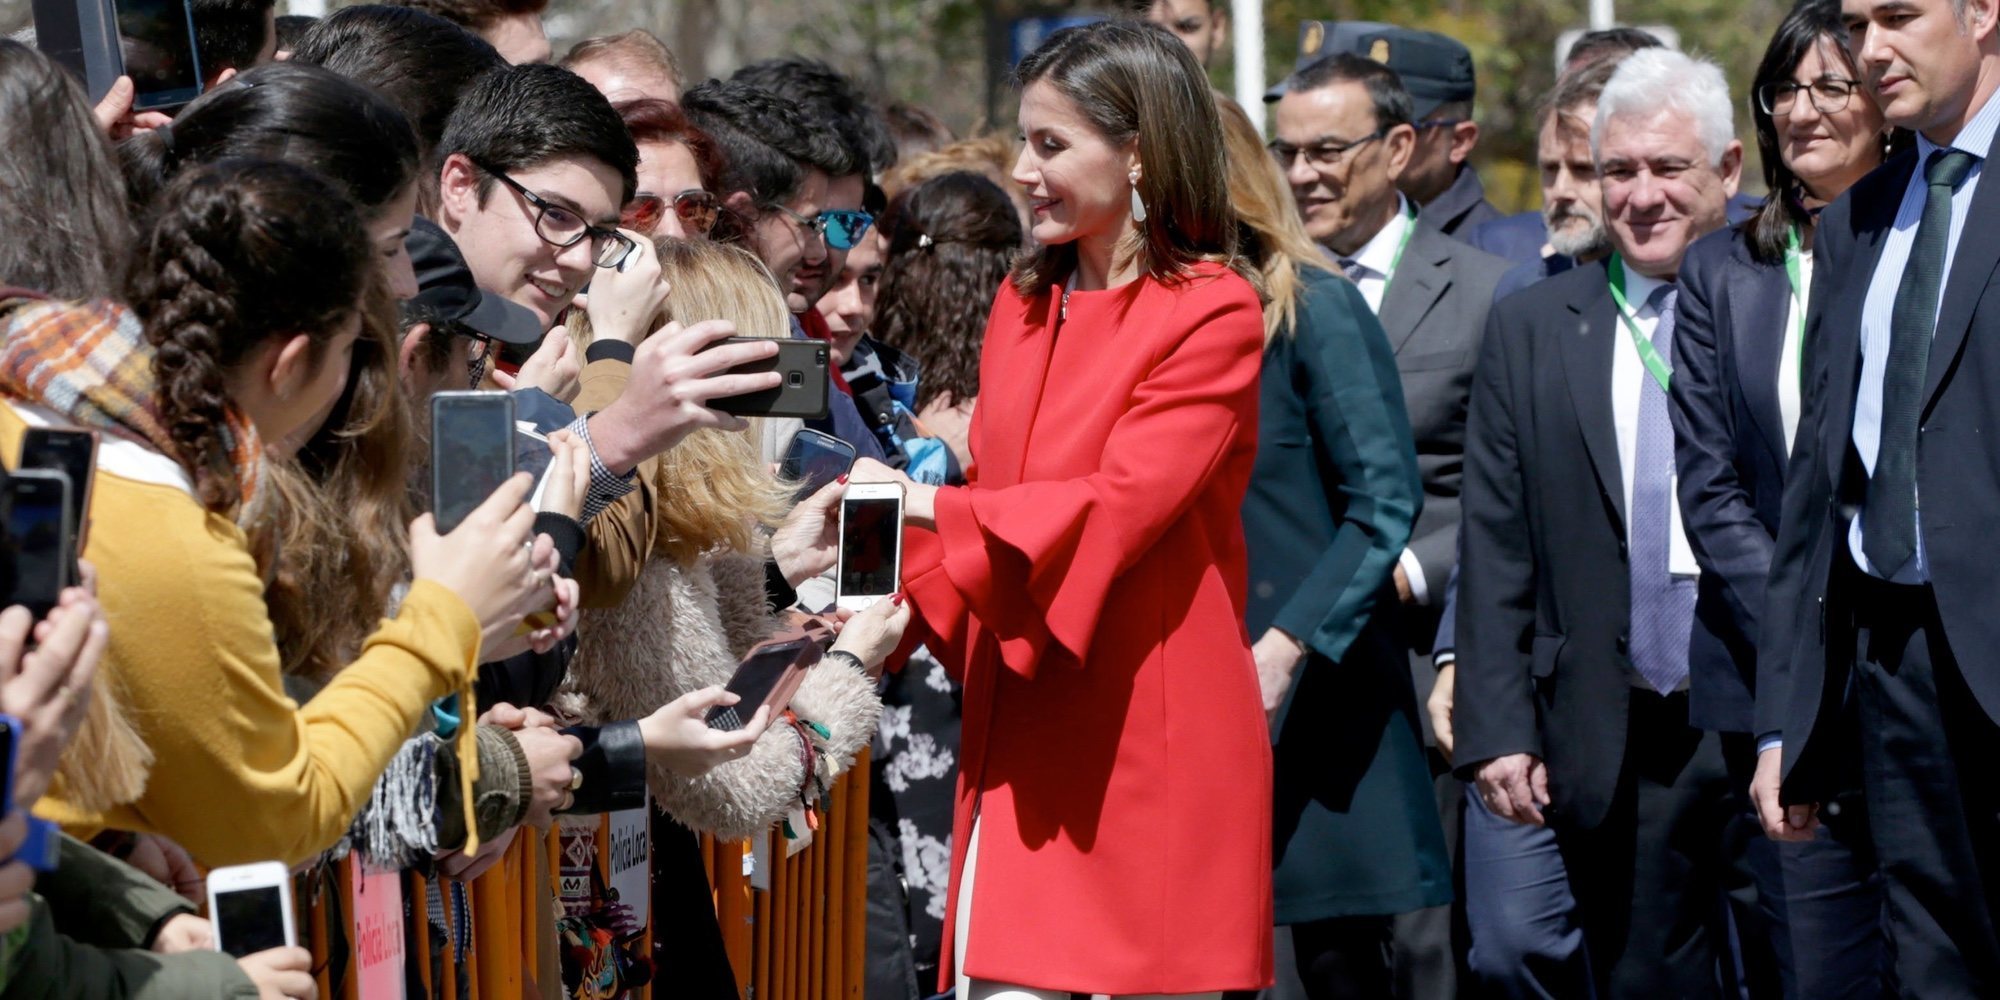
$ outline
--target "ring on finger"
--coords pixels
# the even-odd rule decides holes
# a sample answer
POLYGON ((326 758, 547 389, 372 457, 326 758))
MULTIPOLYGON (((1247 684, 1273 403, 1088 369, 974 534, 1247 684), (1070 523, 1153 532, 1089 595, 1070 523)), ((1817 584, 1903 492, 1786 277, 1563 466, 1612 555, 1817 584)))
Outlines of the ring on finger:
POLYGON ((579 789, 582 785, 585 778, 579 769, 572 767, 569 782, 567 787, 573 791, 579 789))

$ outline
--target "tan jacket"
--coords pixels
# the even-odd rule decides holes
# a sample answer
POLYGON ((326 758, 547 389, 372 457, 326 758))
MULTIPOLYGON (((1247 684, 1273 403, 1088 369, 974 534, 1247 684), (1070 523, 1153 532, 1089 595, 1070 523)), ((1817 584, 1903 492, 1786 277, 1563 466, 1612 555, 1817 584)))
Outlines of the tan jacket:
MULTIPOLYGON (((655 520, 650 489, 659 462, 656 456, 639 464, 638 488, 597 515, 586 528, 586 541, 574 564, 584 608, 613 609, 625 601, 651 552, 655 520)), ((608 407, 626 389, 632 367, 624 361, 607 359, 591 362, 581 372, 581 391, 572 404, 578 414, 590 414, 608 407)))

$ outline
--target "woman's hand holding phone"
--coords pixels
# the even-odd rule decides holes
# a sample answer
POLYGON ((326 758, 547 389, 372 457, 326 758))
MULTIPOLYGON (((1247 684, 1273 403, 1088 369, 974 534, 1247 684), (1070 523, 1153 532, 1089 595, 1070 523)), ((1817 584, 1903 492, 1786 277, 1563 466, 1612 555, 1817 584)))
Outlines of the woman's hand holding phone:
POLYGON ((771 722, 771 714, 767 706, 760 706, 745 726, 735 730, 713 729, 706 720, 707 713, 715 707, 736 704, 740 697, 720 686, 710 686, 682 696, 638 722, 649 762, 656 763, 683 777, 696 777, 723 763, 746 755, 771 722))
POLYGON ((871 677, 879 677, 884 661, 899 647, 912 618, 912 610, 906 594, 898 593, 886 599, 878 600, 843 623, 831 650, 850 653, 860 659, 871 677))
POLYGON ((856 461, 848 478, 852 483, 896 483, 904 488, 903 515, 905 523, 927 528, 935 527, 935 512, 934 501, 938 487, 916 482, 903 473, 872 458, 864 457, 856 461))
POLYGON ((770 544, 772 557, 791 586, 795 587, 833 567, 838 555, 840 502, 845 493, 847 477, 842 476, 797 504, 772 536, 770 544))
POLYGON ((438 536, 432 515, 421 515, 412 525, 410 542, 413 577, 435 581, 462 598, 481 624, 482 649, 492 648, 512 634, 526 616, 553 604, 553 575, 545 566, 554 556, 549 540, 532 537, 534 512, 524 503, 533 484, 530 476, 520 473, 510 478, 449 535, 438 536))

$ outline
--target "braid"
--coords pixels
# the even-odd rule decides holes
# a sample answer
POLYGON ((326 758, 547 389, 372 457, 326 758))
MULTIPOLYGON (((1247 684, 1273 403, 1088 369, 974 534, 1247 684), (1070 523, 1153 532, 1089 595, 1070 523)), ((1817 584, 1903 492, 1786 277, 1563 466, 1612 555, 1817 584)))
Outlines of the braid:
POLYGON ((232 450, 232 403, 226 377, 274 336, 308 336, 310 371, 320 365, 322 346, 367 303, 383 293, 376 283, 365 228, 351 201, 320 176, 296 166, 266 160, 226 159, 186 171, 162 194, 131 273, 129 302, 142 322, 147 342, 154 348, 155 403, 175 457, 193 479, 197 497, 211 512, 228 513, 240 502, 243 486, 232 450))
POLYGON ((153 277, 143 283, 151 301, 133 303, 145 318, 145 335, 156 349, 153 364, 163 418, 183 465, 195 481, 198 498, 211 511, 227 511, 240 496, 236 470, 224 445, 228 401, 222 363, 227 345, 240 338, 234 283, 229 269, 211 252, 211 245, 237 242, 248 215, 235 193, 220 185, 198 185, 180 203, 163 207, 149 247, 153 277))

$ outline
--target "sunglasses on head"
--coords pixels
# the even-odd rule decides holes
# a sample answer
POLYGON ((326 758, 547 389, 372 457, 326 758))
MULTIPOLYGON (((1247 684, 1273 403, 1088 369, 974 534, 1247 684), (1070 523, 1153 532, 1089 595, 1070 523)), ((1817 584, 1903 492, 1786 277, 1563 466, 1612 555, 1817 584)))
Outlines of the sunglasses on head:
POLYGON ((707 236, 719 216, 720 202, 713 194, 704 190, 690 189, 675 195, 671 200, 652 194, 639 194, 628 203, 621 214, 621 226, 648 234, 655 232, 670 204, 682 227, 691 236, 707 236))

